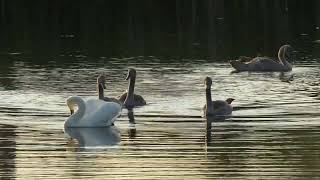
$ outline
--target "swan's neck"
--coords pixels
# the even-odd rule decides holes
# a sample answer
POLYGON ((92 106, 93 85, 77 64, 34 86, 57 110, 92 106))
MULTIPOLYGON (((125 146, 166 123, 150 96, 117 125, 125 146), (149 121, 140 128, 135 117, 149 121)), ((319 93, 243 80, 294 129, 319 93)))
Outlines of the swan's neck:
POLYGON ((74 109, 75 104, 76 105, 78 106, 78 110, 67 119, 66 125, 69 127, 76 126, 77 122, 78 121, 84 116, 86 108, 84 100, 80 99, 76 99, 72 102, 67 104, 70 109, 74 109))
POLYGON ((288 63, 288 59, 286 58, 287 48, 288 47, 281 47, 279 50, 278 54, 278 58, 280 62, 283 66, 287 66, 291 64, 288 63))
POLYGON ((291 70, 292 68, 292 66, 288 61, 286 54, 286 52, 287 54, 286 49, 283 49, 281 54, 279 51, 279 55, 278 53, 280 63, 282 64, 285 70, 291 70))
POLYGON ((209 114, 213 114, 213 106, 211 94, 211 87, 207 87, 206 90, 206 105, 207 109, 206 112, 207 116, 209 114))
POLYGON ((126 100, 132 100, 133 102, 134 98, 133 100, 134 96, 134 91, 135 81, 135 77, 131 77, 129 81, 128 90, 126 100))
POLYGON ((279 53, 278 57, 280 64, 282 64, 284 67, 285 58, 283 53, 281 54, 279 53))
POLYGON ((286 69, 291 69, 292 67, 292 66, 287 60, 283 60, 282 63, 286 69))
POLYGON ((99 99, 104 99, 104 91, 103 86, 100 82, 98 85, 98 95, 99 99))
POLYGON ((281 60, 281 61, 284 66, 289 66, 290 65, 288 61, 288 60, 284 54, 281 60))

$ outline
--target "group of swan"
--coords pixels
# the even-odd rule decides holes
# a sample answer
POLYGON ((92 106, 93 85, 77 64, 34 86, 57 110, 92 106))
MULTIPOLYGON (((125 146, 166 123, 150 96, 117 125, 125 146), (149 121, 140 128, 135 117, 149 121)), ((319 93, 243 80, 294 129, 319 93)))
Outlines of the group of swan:
POLYGON ((137 106, 141 106, 146 105, 146 102, 143 97, 134 93, 135 82, 136 78, 136 70, 132 68, 129 68, 126 80, 129 80, 128 87, 128 91, 124 93, 116 98, 109 98, 104 96, 104 89, 106 89, 105 80, 105 76, 102 75, 98 76, 97 81, 97 86, 99 99, 109 102, 115 102, 124 106, 125 108, 130 109, 131 109, 137 106))
POLYGON ((68 107, 69 107, 71 114, 67 119, 64 124, 65 128, 74 127, 99 127, 112 126, 116 118, 120 115, 122 107, 129 109, 139 106, 146 105, 146 101, 144 100, 142 96, 134 94, 134 90, 136 75, 135 69, 129 68, 126 80, 129 80, 128 92, 126 92, 117 98, 109 98, 104 96, 105 82, 105 77, 101 75, 97 79, 98 99, 90 99, 86 101, 78 96, 73 96, 69 97, 66 101, 68 107), (78 109, 75 113, 74 109, 77 105, 78 109))
MULTIPOLYGON (((129 82, 129 88, 128 93, 125 93, 118 98, 110 98, 104 97, 105 79, 103 76, 98 76, 97 81, 99 99, 92 99, 85 101, 79 96, 72 96, 67 99, 67 104, 70 110, 71 115, 65 122, 65 127, 100 127, 109 126, 113 125, 114 121, 119 115, 121 112, 122 105, 129 109, 139 105, 145 105, 146 103, 142 96, 134 94, 134 86, 135 78, 129 82), (78 109, 74 114, 74 107, 78 105, 78 109)), ((211 116, 224 116, 232 114, 232 108, 231 104, 234 99, 229 97, 226 101, 217 100, 212 102, 211 95, 211 90, 212 80, 209 76, 205 78, 206 96, 206 103, 203 108, 204 117, 211 116)), ((136 71, 132 69, 129 69, 128 77, 135 77, 136 71)))
MULTIPOLYGON (((97 78, 98 99, 92 99, 85 101, 81 98, 77 96, 72 96, 67 99, 67 104, 70 109, 72 115, 65 121, 65 127, 101 127, 113 125, 114 121, 119 115, 123 106, 128 109, 131 109, 137 106, 142 106, 147 104, 143 97, 134 93, 134 89, 136 77, 136 70, 130 67, 126 80, 129 80, 128 91, 124 93, 117 98, 109 98, 104 96, 104 89, 106 89, 105 82, 105 77, 102 75, 97 78), (78 109, 74 114, 74 107, 78 105, 78 109)), ((284 45, 279 49, 278 56, 278 61, 267 57, 258 57, 254 58, 248 62, 243 62, 243 60, 238 60, 230 61, 231 66, 238 71, 273 71, 284 72, 292 70, 292 66, 287 60, 292 60, 293 50, 290 45, 284 45)), ((204 82, 206 89, 206 103, 203 108, 204 117, 221 116, 231 115, 233 108, 231 104, 234 100, 233 98, 229 98, 224 101, 222 100, 212 101, 211 94, 212 79, 210 77, 206 77, 204 82)))

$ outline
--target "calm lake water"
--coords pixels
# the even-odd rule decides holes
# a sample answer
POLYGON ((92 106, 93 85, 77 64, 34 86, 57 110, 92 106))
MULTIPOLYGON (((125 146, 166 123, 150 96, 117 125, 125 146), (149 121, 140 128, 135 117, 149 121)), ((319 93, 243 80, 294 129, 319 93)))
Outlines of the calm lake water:
POLYGON ((211 179, 215 178, 236 179, 296 179, 320 177, 320 111, 319 81, 320 75, 320 58, 305 53, 294 65, 293 71, 285 74, 275 73, 231 73, 232 69, 227 63, 217 63, 210 60, 161 60, 156 57, 111 58, 61 57, 44 60, 45 64, 35 63, 24 59, 23 55, 2 56, 2 60, 7 60, 0 68, 0 175, 1 179, 155 179, 211 179), (106 96, 111 97, 120 95, 127 88, 127 83, 124 79, 129 66, 137 69, 136 93, 144 96, 149 105, 134 109, 135 124, 129 123, 126 109, 122 111, 121 117, 116 120, 115 127, 88 129, 75 129, 65 132, 63 128, 64 121, 70 114, 64 100, 69 96, 77 95, 87 98, 97 98, 95 83, 96 76, 103 72, 107 78, 106 96), (233 116, 228 120, 213 122, 212 134, 206 135, 205 122, 201 117, 201 108, 205 102, 205 92, 202 79, 207 76, 213 77, 213 99, 235 98, 233 116), (284 80, 292 76, 294 80, 289 82, 284 80))

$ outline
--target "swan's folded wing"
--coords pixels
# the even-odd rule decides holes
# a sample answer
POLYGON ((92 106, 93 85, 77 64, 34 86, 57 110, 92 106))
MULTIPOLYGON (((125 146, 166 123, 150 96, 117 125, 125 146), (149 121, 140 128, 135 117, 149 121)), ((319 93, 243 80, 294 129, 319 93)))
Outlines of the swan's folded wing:
POLYGON ((121 112, 121 107, 118 103, 110 102, 106 102, 102 100, 95 99, 91 99, 86 102, 86 119, 90 119, 90 122, 87 123, 98 125, 96 126, 110 126, 118 116, 121 112))
POLYGON ((96 111, 100 111, 102 114, 102 112, 110 117, 117 117, 121 112, 121 105, 117 103, 113 102, 106 102, 97 108, 100 108, 96 111))
POLYGON ((248 63, 249 67, 252 71, 279 71, 283 68, 281 64, 277 60, 267 57, 257 57, 248 63))
POLYGON ((141 95, 134 94, 135 107, 136 106, 141 106, 146 105, 146 101, 144 99, 141 95))
POLYGON ((85 114, 89 116, 90 115, 96 113, 96 112, 105 102, 101 100, 97 99, 90 99, 86 101, 86 112, 85 114))
POLYGON ((218 100, 216 101, 212 101, 213 105, 214 108, 217 109, 223 107, 227 105, 227 102, 226 101, 218 100))
POLYGON ((228 115, 232 113, 232 109, 231 105, 229 105, 226 101, 216 100, 218 101, 213 101, 213 110, 215 115, 228 115))
POLYGON ((125 100, 127 96, 127 92, 124 92, 124 93, 117 97, 119 101, 123 103, 125 100))

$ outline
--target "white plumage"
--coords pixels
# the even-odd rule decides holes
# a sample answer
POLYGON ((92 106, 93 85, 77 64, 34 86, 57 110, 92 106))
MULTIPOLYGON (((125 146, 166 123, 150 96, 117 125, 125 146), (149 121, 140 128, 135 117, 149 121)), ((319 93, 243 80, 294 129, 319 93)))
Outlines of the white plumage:
POLYGON ((106 102, 102 100, 94 99, 92 99, 85 101, 80 97, 78 96, 70 96, 66 101, 68 106, 72 112, 74 111, 74 107, 78 105, 78 110, 68 118, 65 122, 65 127, 104 127, 113 125, 114 122, 121 112, 121 107, 119 104, 112 102, 106 102))

